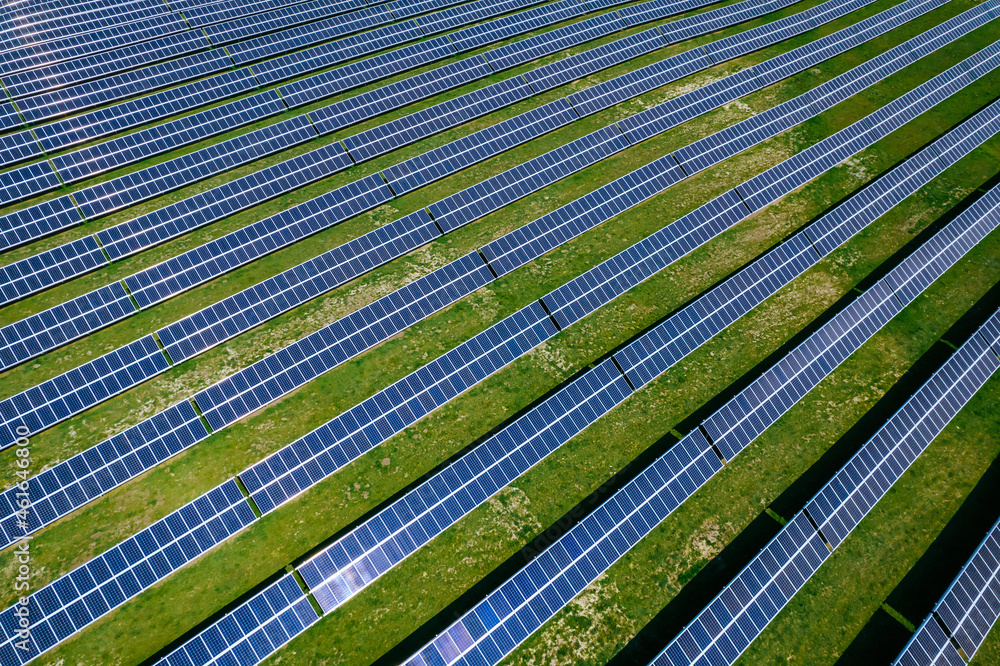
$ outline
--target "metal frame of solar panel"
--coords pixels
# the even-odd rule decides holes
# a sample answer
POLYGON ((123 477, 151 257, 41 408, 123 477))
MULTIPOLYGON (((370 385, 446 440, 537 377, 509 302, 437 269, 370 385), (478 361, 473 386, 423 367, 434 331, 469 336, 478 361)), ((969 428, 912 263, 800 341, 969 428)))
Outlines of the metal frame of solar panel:
POLYGON ((928 616, 914 634, 901 655, 892 666, 965 666, 966 663, 941 627, 933 616, 928 616))

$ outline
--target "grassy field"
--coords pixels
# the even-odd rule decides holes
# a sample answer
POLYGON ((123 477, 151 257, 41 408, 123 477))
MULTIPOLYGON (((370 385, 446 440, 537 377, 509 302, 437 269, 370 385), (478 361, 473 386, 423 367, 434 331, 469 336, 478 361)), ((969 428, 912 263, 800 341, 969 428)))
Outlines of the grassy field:
MULTIPOLYGON (((611 491, 619 479, 646 463, 752 371, 800 339, 815 322, 935 228, 956 204, 997 175, 1000 142, 994 139, 553 455, 276 655, 273 663, 387 663, 414 649, 525 559, 520 549, 538 535, 555 536, 561 518, 611 491)), ((133 663, 147 659, 307 555, 601 358, 987 103, 995 97, 1000 75, 992 74, 788 198, 764 210, 552 340, 46 655, 44 663, 133 663)), ((719 560, 725 553, 762 543, 780 527, 763 510, 789 517, 803 500, 800 481, 829 468, 829 453, 862 443, 841 441, 907 370, 927 358, 941 336, 1000 280, 1000 236, 995 232, 596 583, 510 657, 510 663, 604 663, 652 620, 673 627, 701 606, 680 603, 712 583, 686 588, 706 570, 725 580, 740 567, 719 560)), ((742 181, 863 116, 1000 37, 995 26, 986 26, 829 111, 660 195, 426 320, 41 532, 34 542, 36 584, 54 579, 539 296, 742 181)), ((38 466, 55 463, 464 253, 663 154, 783 101, 972 6, 957 0, 862 47, 617 155, 309 303, 32 439, 38 466)), ((993 380, 756 643, 743 663, 836 661, 939 533, 996 457, 1000 439, 968 433, 996 432, 998 383, 993 380), (843 635, 811 630, 842 623, 843 635)), ((895 4, 880 2, 799 38, 704 72, 579 122, 413 193, 3 375, 0 393, 15 393, 439 198, 643 108, 814 39, 895 4)), ((0 311, 0 322, 10 322, 425 150, 581 88, 690 47, 688 43, 652 54, 373 161, 0 311)), ((318 146, 317 141, 143 205, 148 210, 318 146)), ((493 82, 493 78, 380 118, 346 134, 493 82)), ((62 241, 134 215, 134 210, 59 236, 62 241)), ((802 3, 765 19, 798 12, 814 3, 802 3)), ((5 451, 0 466, 12 470, 13 456, 5 451)), ((14 564, 4 559, 0 571, 9 576, 14 564)))

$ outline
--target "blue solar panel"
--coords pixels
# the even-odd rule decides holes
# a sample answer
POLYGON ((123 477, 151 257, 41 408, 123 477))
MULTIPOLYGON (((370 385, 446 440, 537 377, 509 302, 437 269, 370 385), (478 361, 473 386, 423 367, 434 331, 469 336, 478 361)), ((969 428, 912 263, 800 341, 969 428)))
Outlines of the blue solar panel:
POLYGON ((301 106, 317 99, 325 97, 426 64, 454 55, 456 51, 446 37, 439 37, 347 65, 287 84, 279 89, 283 99, 289 107, 301 106))
POLYGON ((467 51, 536 29, 583 15, 589 11, 586 5, 578 0, 560 0, 560 1, 469 27, 450 34, 449 38, 460 52, 467 51))
POLYGON ((632 392, 611 361, 605 361, 559 391, 447 467, 365 521, 331 546, 298 567, 298 571, 324 612, 330 612, 422 545, 448 528, 624 400, 632 392))
POLYGON ((684 179, 685 175, 669 155, 628 174, 484 246, 480 250, 498 275, 503 275, 539 257, 557 246, 665 190, 669 186, 684 179))
POLYGON ((513 77, 422 110, 418 111, 363 132, 345 138, 344 143, 354 160, 359 163, 373 158, 491 112, 511 105, 535 94, 521 77, 513 77))
POLYGON ((0 328, 0 368, 6 369, 137 312, 121 282, 116 282, 46 310, 0 328))
MULTIPOLYGON (((140 593, 213 546, 253 522, 256 518, 234 481, 230 480, 210 492, 155 523, 126 541, 32 594, 29 603, 32 620, 31 649, 19 655, 23 662, 33 658, 140 593)), ((0 613, 0 624, 6 636, 13 636, 17 628, 16 605, 0 613)))
POLYGON ((315 138, 317 134, 306 116, 298 116, 210 146, 182 156, 75 192, 73 196, 85 218, 92 219, 212 176, 315 138))
POLYGON ((477 253, 470 253, 366 306, 197 394, 194 399, 213 429, 220 429, 368 349, 481 287, 493 278, 477 253))
POLYGON ((102 79, 28 97, 18 100, 18 109, 29 122, 34 123, 115 101, 231 68, 233 63, 223 50, 215 50, 194 54, 172 61, 155 65, 102 79))
POLYGON ((208 48, 210 44, 199 30, 165 36, 153 41, 92 55, 82 58, 4 76, 0 79, 11 98, 15 99, 107 76, 208 48))
POLYGON ((560 28, 489 51, 483 54, 495 71, 502 71, 582 43, 616 32, 624 27, 616 14, 612 12, 560 28))
POLYGON ((497 16, 533 5, 538 4, 541 0, 502 0, 498 2, 493 0, 478 0, 473 2, 423 16, 417 20, 423 32, 428 35, 435 34, 497 16))
POLYGON ((124 391, 166 370, 169 366, 153 337, 148 335, 140 339, 0 402, 0 415, 5 436, 0 443, 0 449, 14 444, 16 430, 23 426, 31 435, 39 432, 108 398, 124 391))
POLYGON ((346 14, 329 18, 244 41, 231 44, 226 47, 236 65, 246 64, 322 42, 341 36, 393 22, 395 18, 385 5, 377 5, 356 10, 346 14))
POLYGON ((202 25, 211 42, 217 45, 243 40, 265 33, 319 20, 347 11, 366 7, 364 0, 346 0, 332 3, 321 0, 313 0, 243 18, 233 18, 246 13, 244 3, 234 1, 205 8, 205 13, 199 12, 190 16, 186 11, 185 16, 192 25, 202 25))
POLYGON ((484 77, 493 72, 480 55, 469 58, 408 78, 310 112, 310 116, 320 134, 326 134, 400 107, 484 77))
POLYGON ((389 185, 397 195, 408 192, 514 147, 569 123, 578 118, 564 97, 496 124, 405 161, 381 171, 389 185))
POLYGON ((42 154, 41 148, 29 130, 16 133, 0 137, 0 166, 4 166, 16 163, 32 157, 38 156, 42 154))
POLYGON ((342 170, 351 165, 350 159, 339 143, 332 143, 236 180, 216 187, 127 222, 99 231, 96 235, 105 251, 113 259, 124 257, 209 223, 223 218, 284 193, 342 170))
POLYGON ((965 666, 966 662, 962 658, 934 617, 929 616, 918 629, 898 659, 894 662, 892 666, 965 666))
POLYGON ((721 469, 721 462, 699 432, 695 430, 571 529, 531 562, 509 578, 472 609, 404 663, 408 666, 467 664, 497 664, 618 559, 721 469))
POLYGON ((7 205, 57 188, 61 185, 58 178, 49 161, 44 161, 24 166, 13 170, 0 173, 0 205, 7 205))
POLYGON ((252 65, 252 69, 260 84, 266 84, 293 78, 309 72, 340 63, 421 38, 423 35, 415 21, 406 21, 296 52, 257 64, 252 65))
POLYGON ((799 512, 778 534, 674 640, 651 662, 651 666, 686 666, 692 664, 728 665, 733 663, 831 554, 803 512, 799 512))

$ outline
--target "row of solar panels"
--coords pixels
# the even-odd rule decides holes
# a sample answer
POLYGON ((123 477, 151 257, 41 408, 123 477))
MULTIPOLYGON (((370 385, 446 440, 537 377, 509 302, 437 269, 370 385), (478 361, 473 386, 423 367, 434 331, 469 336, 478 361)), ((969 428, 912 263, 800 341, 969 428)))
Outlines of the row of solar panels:
MULTIPOLYGON (((473 254, 399 291, 292 346, 277 356, 265 360, 195 397, 213 427, 222 427, 261 404, 261 400, 274 399, 310 378, 390 336, 405 326, 473 290, 490 277, 477 254, 473 254), (456 290, 457 278, 470 274, 479 275, 470 282, 467 278, 463 289, 456 290), (440 299, 429 308, 426 304, 426 297, 440 299), (443 284, 448 289, 447 298, 440 296, 443 284)), ((48 505, 34 512, 39 516, 55 519, 80 505, 74 501, 68 506, 57 474, 53 471, 42 484, 44 491, 33 480, 33 495, 48 505)), ((627 177, 621 182, 633 182, 632 205, 653 194, 649 185, 656 182, 661 189, 670 183, 662 181, 662 175, 654 170, 639 181, 627 177)), ((13 519, 9 518, 16 505, 11 494, 6 501, 11 503, 2 523, 10 534, 9 539, 17 538, 13 519)), ((621 194, 621 183, 617 182, 602 189, 603 196, 613 198, 621 194)), ((416 233, 435 234, 427 219, 422 224, 425 231, 416 224, 417 216, 412 216, 416 233)), ((144 446, 150 441, 141 436, 141 426, 132 429, 134 439, 144 446)), ((182 433, 186 442, 190 432, 187 422, 183 420, 182 433)), ((155 438, 163 437, 164 433, 159 429, 146 431, 155 438)), ((555 303, 550 305, 561 318, 562 307, 555 303)), ((103 458, 109 465, 112 461, 107 451, 103 458)), ((107 489, 94 487, 94 493, 104 493, 107 489)), ((80 465, 88 473, 97 469, 80 465)), ((42 525, 35 522, 30 526, 35 530, 42 525)), ((154 464, 165 458, 149 459, 154 464)), ((81 477, 77 477, 71 483, 76 486, 81 477)), ((199 440, 208 435, 199 431, 199 440)), ((614 209, 608 209, 606 215, 612 215, 614 209)), ((73 467, 68 461, 62 467, 73 467)), ((601 221, 592 219, 591 225, 601 221)))
MULTIPOLYGON (((444 363, 435 367, 442 368, 441 372, 424 369, 418 371, 404 384, 398 384, 382 395, 387 397, 395 395, 394 391, 415 391, 416 381, 422 386, 437 387, 443 391, 456 391, 455 382, 462 377, 459 365, 474 373, 485 370, 482 366, 468 363, 470 359, 480 356, 480 362, 506 364, 532 346, 531 337, 538 335, 548 337, 556 331, 539 305, 533 304, 492 329, 493 336, 481 334, 473 340, 474 345, 466 346, 466 354, 449 352, 443 359, 444 363), (499 358, 490 358, 490 351, 503 350, 499 358), (450 377, 445 376, 448 372, 452 373, 450 377)), ((412 410, 431 409, 439 399, 431 390, 423 394, 427 399, 411 399, 407 406, 412 410)), ((308 450, 308 445, 298 443, 282 452, 291 455, 301 455, 308 450), (296 454, 296 448, 302 449, 296 454)), ((356 419, 361 414, 357 408, 348 413, 356 419)), ((329 430, 327 425, 319 432, 330 432, 336 437, 337 430, 329 430)), ((243 478, 247 473, 240 477, 252 492, 252 486, 243 478)), ((390 427, 394 424, 391 419, 385 423, 390 427)), ((356 439, 352 444, 356 446, 360 444, 356 439)), ((344 447, 345 451, 350 452, 350 447, 344 447)), ((394 415, 402 417, 398 410, 394 415)), ((322 441, 317 437, 312 441, 322 441)))
MULTIPOLYGON (((576 434, 620 403, 633 392, 612 360, 608 359, 439 473, 403 496, 297 569, 324 612, 331 611, 576 434)), ((414 664, 497 663, 682 502, 723 466, 700 430, 694 432, 553 546, 407 663, 414 664)), ((822 344, 828 361, 834 368, 902 308, 890 290, 875 287, 822 328, 780 365, 797 364, 803 348, 814 355, 822 344), (897 307, 887 315, 871 302, 890 300, 897 307)), ((162 661, 171 666, 214 663, 257 663, 288 641, 264 640, 255 626, 231 625, 227 632, 217 622, 162 661)), ((570 284, 578 299, 599 290, 593 279, 616 285, 623 275, 632 280, 622 291, 663 267, 648 268, 649 256, 635 246, 570 284)), ((912 255, 921 266, 932 268, 936 274, 920 284, 928 285, 1000 221, 996 215, 969 240, 929 256, 912 255)), ((693 328, 699 326, 694 312, 711 312, 705 307, 688 308, 671 319, 693 328)), ((732 207, 742 205, 736 200, 717 203, 700 215, 725 216, 732 207)), ((948 136, 953 140, 973 135, 978 130, 966 128, 948 136)), ((954 230, 980 215, 970 213, 947 230, 954 230)), ((996 118, 997 107, 977 118, 981 127, 986 115, 996 118)), ((1000 199, 1000 189, 990 197, 995 212, 1000 199)), ((226 618, 230 622, 244 611, 242 606, 226 618)), ((822 542, 813 538, 810 543, 826 552, 822 542)), ((756 393, 756 386, 744 390, 740 396, 756 393)), ((813 387, 822 377, 811 377, 813 387)), ((785 404, 783 412, 798 400, 785 404)), ((689 353, 698 343, 685 347, 689 353)), ((797 247, 786 255, 795 256, 797 247)))
MULTIPOLYGON (((991 629, 1000 618, 1000 520, 990 530, 932 612, 924 621, 895 662, 893 666, 964 666, 963 653, 969 661, 975 656, 991 629)), ((1000 337, 1000 322, 990 322, 992 328, 983 336, 988 339, 1000 337)))
MULTIPOLYGON (((409 666, 496 664, 622 556, 724 465, 714 451, 703 427, 695 430, 546 550, 405 663, 409 666)), ((895 278, 880 281, 730 402, 748 404, 764 394, 771 408, 750 407, 745 415, 750 419, 763 418, 766 429, 903 308, 897 298, 909 302, 1000 223, 1000 190, 994 188, 982 205, 957 219, 892 272, 921 276, 913 290, 894 291, 895 278), (804 390, 789 398, 791 386, 804 390)), ((801 511, 729 587, 656 658, 654 664, 731 664, 829 555, 825 542, 801 511)), ((909 427, 920 423, 922 436, 894 442, 897 450, 916 456, 915 438, 925 446, 1000 364, 978 333, 969 346, 975 353, 959 352, 952 360, 961 365, 974 357, 977 373, 959 376, 953 386, 954 398, 942 409, 928 404, 926 393, 941 393, 941 383, 928 383, 882 431, 886 433, 907 433, 909 427)), ((373 530, 367 539, 337 545, 299 568, 311 591, 316 589, 311 581, 320 581, 316 600, 343 599, 357 580, 367 584, 377 561, 358 544, 378 541, 373 530)), ((887 482, 871 496, 855 482, 870 476, 841 471, 827 488, 843 486, 850 494, 838 496, 842 507, 860 507, 856 498, 880 496, 892 482, 887 482)), ((956 372, 946 367, 938 376, 954 380, 956 372)), ((710 305, 704 306, 704 319, 712 320, 710 305)), ((697 325, 678 318, 676 327, 697 325)), ((662 338, 645 343, 664 347, 662 338)), ((866 449, 856 459, 871 460, 866 449)), ((799 249, 792 247, 785 257, 795 256, 799 249)), ((1000 336, 990 340, 1000 351, 1000 336)), ((167 661, 173 666, 186 661, 167 661)))
MULTIPOLYGON (((430 209, 442 229, 449 231, 482 215, 621 149, 628 145, 613 127, 575 141, 485 182, 431 205, 430 209)), ((134 311, 124 307, 124 289, 105 288, 97 299, 87 295, 71 303, 32 317, 2 330, 6 343, 3 351, 5 364, 13 364, 134 311)), ((431 174, 439 178, 444 170, 420 156, 383 172, 390 185, 397 189, 414 186, 417 175, 431 174), (411 162, 423 168, 423 173, 414 173, 411 162)), ((222 331, 218 326, 210 336, 217 339, 194 350, 185 341, 180 349, 174 344, 192 334, 190 322, 183 322, 179 328, 188 332, 183 335, 177 330, 164 329, 158 332, 162 339, 169 339, 168 351, 175 360, 180 360, 217 342, 222 331)), ((898 13, 891 11, 883 18, 892 20, 863 26, 868 39, 903 18, 911 17, 928 6, 917 3, 903 3, 898 13)), ((218 304, 232 318, 238 319, 259 301, 254 288, 218 304), (247 302, 248 293, 253 299, 247 302)), ((447 159, 454 168, 457 161, 450 147, 456 145, 467 149, 469 143, 479 139, 490 141, 495 139, 490 129, 476 134, 426 154, 438 162, 447 159)), ((572 115, 556 102, 501 124, 518 127, 518 118, 530 118, 550 109, 561 124, 572 115)), ((104 249, 114 255, 120 239, 108 234, 101 238, 104 249)), ((276 278, 275 285, 294 272, 311 272, 315 266, 311 261, 276 278)), ((842 33, 855 32, 851 27, 823 40, 827 46, 839 39, 841 44, 852 43, 840 38, 842 33)), ((181 207, 181 212, 188 214, 191 208, 199 212, 198 220, 206 217, 203 206, 181 207)), ((817 60, 809 58, 799 58, 799 68, 811 66, 817 60)), ((799 26, 782 20, 778 29, 791 30, 799 26)), ((674 79, 691 70, 684 65, 672 74, 674 79)), ((551 122, 543 118, 537 130, 544 131, 551 122)), ((662 71, 656 82, 666 83, 667 76, 662 71)), ((218 314, 210 314, 211 324, 218 323, 218 314)), ((697 92, 672 101, 682 103, 697 92)), ((532 134, 519 127, 520 138, 532 134)), ((485 151, 480 149, 475 156, 484 158, 485 151)), ((686 63, 689 59, 682 54, 679 58, 686 63)), ((715 100, 721 105, 727 98, 715 100)))
MULTIPOLYGON (((166 342, 170 345, 169 349, 173 352, 176 344, 177 336, 167 329, 163 329, 159 333, 166 342)), ((428 231, 423 232, 435 235, 429 220, 426 220, 419 225, 428 231)), ((242 295, 238 295, 232 302, 238 308, 241 303, 240 296, 246 297, 247 293, 246 291, 242 295)), ((613 185, 605 191, 611 196, 613 196, 616 185, 613 185)), ((233 320, 238 322, 243 314, 238 312, 234 313, 233 320)), ((220 408, 227 410, 222 414, 228 414, 228 410, 233 408, 229 405, 221 405, 220 408)), ((392 304, 389 311, 394 311, 398 309, 398 304, 392 304)), ((411 220, 415 220, 418 216, 411 216, 411 220)), ((246 381, 241 379, 237 381, 237 385, 242 381, 246 381)), ((307 270, 307 274, 311 272, 311 270, 307 270)), ((249 293, 253 296, 253 291, 249 293)), ((43 511, 42 513, 47 513, 49 512, 43 511)), ((181 327, 182 332, 184 327, 181 327)), ((433 275, 431 279, 435 278, 433 275)))

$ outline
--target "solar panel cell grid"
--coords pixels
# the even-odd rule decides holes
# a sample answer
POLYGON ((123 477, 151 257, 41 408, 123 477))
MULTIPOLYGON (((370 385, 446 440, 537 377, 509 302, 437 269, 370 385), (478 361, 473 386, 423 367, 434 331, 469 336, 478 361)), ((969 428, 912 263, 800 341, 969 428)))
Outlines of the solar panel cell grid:
POLYGON ((128 277, 124 281, 140 307, 144 308, 294 242, 389 200, 393 197, 379 175, 375 174, 345 186, 219 238, 160 264, 128 277))
POLYGON ((588 19, 504 46, 487 52, 483 54, 495 71, 501 71, 612 33, 624 28, 617 15, 614 12, 588 19))
POLYGON ((383 170, 382 173, 397 196, 456 172, 465 167, 482 161, 514 146, 519 145, 578 119, 565 97, 554 101, 439 147, 383 170))
POLYGON ((345 138, 344 143, 354 160, 359 163, 373 158, 493 111, 513 104, 535 94, 521 77, 513 77, 425 109, 418 111, 363 132, 345 138))
POLYGON ((79 143, 105 136, 208 104, 212 102, 252 90, 258 84, 247 68, 228 72, 127 102, 36 127, 34 131, 44 149, 50 152, 79 143))
POLYGON ((944 631, 933 617, 928 617, 913 636, 903 652, 895 662, 893 666, 964 666, 966 662, 962 659, 957 650, 952 644, 944 631))
POLYGON ((175 60, 112 76, 106 78, 20 99, 17 106, 26 119, 33 123, 134 96, 142 93, 228 69, 233 66, 230 59, 222 50, 212 50, 191 55, 175 60))
POLYGON ((351 165, 351 160, 339 143, 333 143, 217 187, 135 219, 98 232, 96 236, 100 239, 103 248, 112 259, 117 259, 250 207, 301 186, 340 171, 351 165))
POLYGON ((490 0, 477 0, 479 1, 464 4, 460 6, 429 14, 418 19, 417 22, 425 34, 432 35, 503 14, 526 8, 538 3, 541 0, 504 0, 497 2, 490 0))
POLYGON ((315 0, 273 10, 266 13, 240 18, 233 18, 245 13, 242 3, 236 2, 225 3, 225 8, 221 12, 219 4, 211 7, 211 11, 195 17, 185 14, 191 25, 203 26, 208 37, 213 44, 220 45, 247 39, 262 34, 309 22, 320 20, 340 13, 365 7, 363 0, 346 0, 342 2, 330 3, 319 0, 315 0))
POLYGON ((465 28, 450 34, 449 38, 459 51, 463 52, 532 30, 580 16, 588 12, 587 6, 578 0, 560 0, 547 5, 465 28))
POLYGON ((315 138, 317 134, 306 116, 298 116, 202 149, 192 153, 75 192, 74 197, 84 216, 92 219, 206 178, 315 138))
POLYGON ((16 163, 42 154, 42 150, 29 130, 16 133, 0 137, 0 166, 4 166, 16 163))
POLYGON ((101 53, 78 59, 7 75, 1 79, 9 96, 14 99, 37 94, 49 90, 115 74, 119 72, 205 49, 211 46, 200 31, 190 31, 163 37, 153 41, 101 53))
POLYGON ((0 449, 12 445, 15 439, 13 435, 19 427, 26 427, 30 434, 36 433, 88 408, 110 396, 118 394, 167 369, 169 364, 151 335, 145 337, 0 402, 0 415, 3 419, 3 426, 10 435, 0 442, 0 449))
POLYGON ((61 184, 58 177, 48 160, 28 165, 6 172, 0 173, 0 205, 11 204, 39 194, 57 189, 61 184))
POLYGON ((24 243, 79 224, 83 220, 69 196, 64 196, 0 217, 0 250, 10 249, 24 243))

